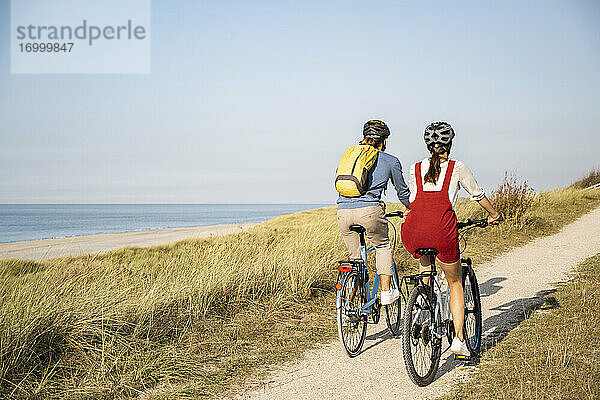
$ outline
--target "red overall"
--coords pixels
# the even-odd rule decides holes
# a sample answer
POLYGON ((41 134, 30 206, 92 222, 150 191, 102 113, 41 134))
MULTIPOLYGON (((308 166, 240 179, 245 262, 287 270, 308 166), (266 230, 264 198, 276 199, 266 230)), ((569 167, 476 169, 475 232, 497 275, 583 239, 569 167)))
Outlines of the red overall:
POLYGON ((446 173, 441 191, 424 191, 423 188, 420 162, 415 165, 415 177, 417 189, 415 200, 410 205, 410 211, 401 228, 401 237, 405 248, 416 258, 421 257, 414 252, 420 248, 436 248, 439 252, 438 259, 445 263, 452 263, 459 260, 459 247, 456 215, 452 207, 448 193, 449 186, 454 167, 456 161, 449 161, 446 173))

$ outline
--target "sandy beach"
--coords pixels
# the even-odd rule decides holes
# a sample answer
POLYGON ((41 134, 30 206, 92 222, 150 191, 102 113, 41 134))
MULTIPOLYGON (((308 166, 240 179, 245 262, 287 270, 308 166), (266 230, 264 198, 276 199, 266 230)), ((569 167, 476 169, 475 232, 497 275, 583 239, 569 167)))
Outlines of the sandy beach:
POLYGON ((92 253, 96 254, 120 248, 133 246, 140 247, 147 247, 189 238, 195 238, 234 233, 244 230, 256 225, 258 223, 244 223, 242 224, 229 224, 183 228, 162 229, 138 232, 130 232, 111 234, 103 234, 63 238, 7 243, 0 243, 0 259, 10 258, 40 260, 48 259, 65 256, 74 256, 92 253))

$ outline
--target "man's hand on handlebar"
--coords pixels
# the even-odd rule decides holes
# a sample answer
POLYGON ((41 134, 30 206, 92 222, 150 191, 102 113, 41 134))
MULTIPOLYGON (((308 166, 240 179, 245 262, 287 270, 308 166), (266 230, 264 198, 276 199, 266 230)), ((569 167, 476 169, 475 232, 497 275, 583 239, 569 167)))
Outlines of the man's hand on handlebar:
POLYGON ((396 212, 386 213, 385 216, 386 218, 391 217, 399 217, 401 218, 407 214, 400 211, 394 211, 396 212))

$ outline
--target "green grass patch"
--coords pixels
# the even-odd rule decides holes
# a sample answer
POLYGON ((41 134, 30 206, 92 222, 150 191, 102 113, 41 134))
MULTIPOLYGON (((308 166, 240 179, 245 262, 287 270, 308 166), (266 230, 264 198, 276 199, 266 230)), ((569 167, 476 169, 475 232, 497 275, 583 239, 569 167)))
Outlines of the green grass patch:
MULTIPOLYGON (((161 398, 205 398, 225 395, 264 375, 269 364, 292 360, 308 348, 327 341, 335 336, 334 286, 336 261, 348 256, 337 227, 335 207, 328 207, 279 217, 238 234, 182 241, 149 248, 127 248, 96 256, 67 257, 40 262, 17 260, 0 260, 0 397, 15 399, 58 398, 64 399, 161 398)), ((536 237, 554 233, 566 224, 600 205, 600 191, 584 192, 572 189, 536 194, 521 216, 500 226, 470 232, 467 254, 479 263, 536 237)), ((484 215, 476 203, 460 201, 456 208, 460 219, 484 215)), ((398 245, 394 257, 402 272, 415 269, 416 262, 398 245)), ((388 204, 389 210, 401 209, 400 205, 388 204)))
POLYGON ((555 293, 545 299, 545 303, 493 348, 483 355, 479 369, 468 382, 460 384, 458 390, 446 398, 452 399, 600 399, 600 306, 600 254, 590 258, 578 266, 573 277, 569 282, 559 285, 555 293))

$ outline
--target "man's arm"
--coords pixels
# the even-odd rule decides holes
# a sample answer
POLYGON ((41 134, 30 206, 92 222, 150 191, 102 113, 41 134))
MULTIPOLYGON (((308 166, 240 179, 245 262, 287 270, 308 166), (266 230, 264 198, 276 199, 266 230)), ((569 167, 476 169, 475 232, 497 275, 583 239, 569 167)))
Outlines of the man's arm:
POLYGON ((410 191, 404 179, 402 172, 402 167, 399 160, 396 158, 391 170, 391 180, 396 190, 398 198, 402 204, 408 208, 410 203, 409 199, 410 195, 410 191))

